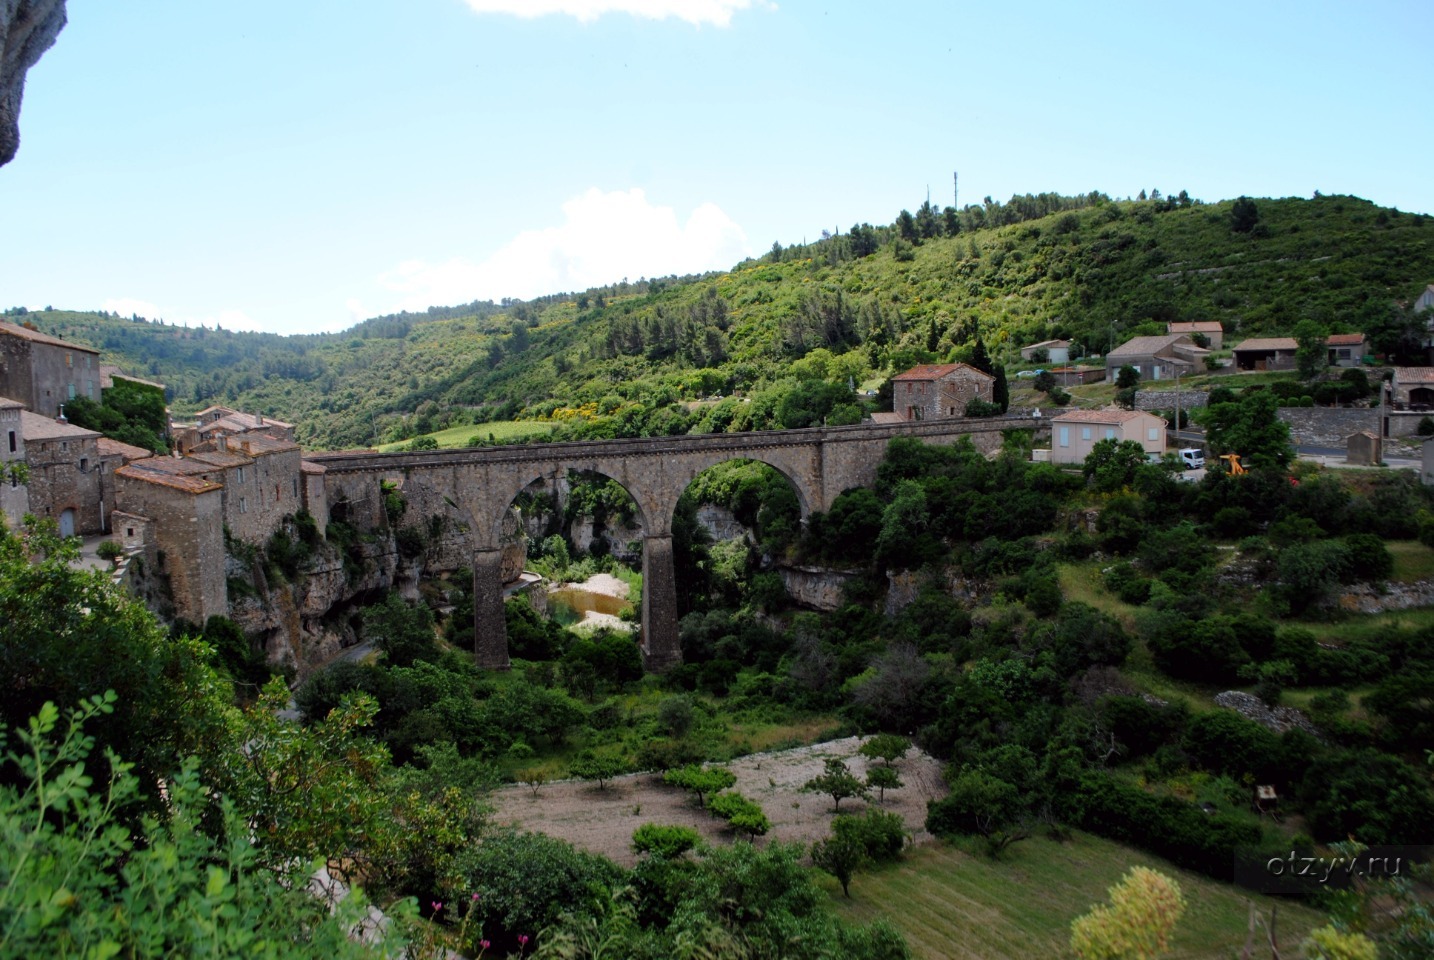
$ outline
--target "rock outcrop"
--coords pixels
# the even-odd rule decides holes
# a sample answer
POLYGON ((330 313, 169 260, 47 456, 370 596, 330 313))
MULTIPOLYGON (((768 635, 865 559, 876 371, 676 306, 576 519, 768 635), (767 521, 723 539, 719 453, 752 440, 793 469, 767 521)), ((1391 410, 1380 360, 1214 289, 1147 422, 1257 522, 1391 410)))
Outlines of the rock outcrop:
POLYGON ((66 23, 65 0, 0 0, 0 167, 15 157, 19 142, 19 117, 26 73, 54 43, 58 34, 66 23))

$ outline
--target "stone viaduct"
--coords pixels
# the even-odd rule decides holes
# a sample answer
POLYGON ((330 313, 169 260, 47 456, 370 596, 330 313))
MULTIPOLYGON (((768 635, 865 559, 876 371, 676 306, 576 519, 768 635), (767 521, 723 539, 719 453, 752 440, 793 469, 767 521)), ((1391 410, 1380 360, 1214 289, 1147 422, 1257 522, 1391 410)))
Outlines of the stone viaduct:
POLYGON ((345 503, 359 522, 382 525, 381 480, 399 484, 423 517, 446 513, 469 530, 473 545, 475 644, 479 666, 505 670, 509 665, 500 571, 502 519, 515 498, 534 481, 562 477, 570 470, 600 473, 623 485, 636 504, 643 533, 642 652, 646 669, 660 672, 680 663, 671 523, 679 497, 696 476, 713 465, 732 459, 751 459, 771 465, 792 482, 804 519, 815 511, 826 511, 843 490, 872 485, 890 438, 909 435, 929 443, 949 444, 966 435, 985 453, 999 448, 1004 430, 1049 428, 1040 418, 1008 417, 995 419, 945 419, 759 432, 581 442, 525 444, 468 449, 381 454, 372 452, 311 454, 305 460, 324 465, 328 504, 345 503))

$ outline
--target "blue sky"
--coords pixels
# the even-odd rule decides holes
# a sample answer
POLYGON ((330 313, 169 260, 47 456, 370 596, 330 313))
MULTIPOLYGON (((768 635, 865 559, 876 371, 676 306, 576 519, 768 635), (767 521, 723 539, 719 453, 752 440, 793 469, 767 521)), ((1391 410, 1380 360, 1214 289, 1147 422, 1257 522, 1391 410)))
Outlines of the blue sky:
POLYGON ((1419 2, 990 3, 719 0, 249 0, 245 3, 70 0, 69 24, 27 80, 18 158, 0 171, 0 304, 117 310, 175 321, 289 333, 340 329, 371 315, 481 298, 526 297, 643 276, 728 268, 742 258, 860 221, 889 222, 902 207, 951 202, 952 171, 959 171, 961 204, 1020 192, 1101 190, 1119 198, 1153 187, 1205 199, 1347 193, 1410 211, 1434 213, 1434 64, 1424 46, 1434 31, 1434 4, 1419 2))

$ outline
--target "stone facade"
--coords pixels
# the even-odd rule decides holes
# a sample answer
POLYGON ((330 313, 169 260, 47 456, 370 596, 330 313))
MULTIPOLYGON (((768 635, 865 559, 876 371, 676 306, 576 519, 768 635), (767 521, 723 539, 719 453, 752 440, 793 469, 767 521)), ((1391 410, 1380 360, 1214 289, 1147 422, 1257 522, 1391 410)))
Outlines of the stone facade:
POLYGON ((278 530, 285 517, 296 513, 303 508, 303 488, 301 472, 302 452, 298 445, 290 441, 255 435, 244 435, 233 438, 223 438, 216 444, 205 444, 190 454, 189 458, 214 468, 210 478, 223 484, 224 522, 233 538, 261 546, 278 530))
POLYGON ((107 529, 107 514, 114 511, 113 487, 105 481, 105 462, 100 456, 97 442, 101 435, 96 432, 64 423, 26 411, 21 411, 20 418, 29 473, 29 507, 34 516, 56 520, 63 535, 84 535, 102 532, 107 529))
MULTIPOLYGON (((222 485, 201 476, 142 468, 150 461, 142 461, 116 471, 117 495, 126 513, 153 520, 156 563, 160 572, 168 577, 175 616, 201 625, 211 616, 229 614, 225 568, 222 485)), ((160 462, 171 458, 152 458, 160 462)))
POLYGON ((100 368, 98 351, 67 342, 11 323, 0 321, 0 395, 20 402, 34 413, 50 418, 59 417, 61 406, 72 397, 81 396, 98 402, 100 398, 100 368))
POLYGON ((1362 431, 1351 435, 1347 438, 1346 445, 1347 452, 1346 459, 1348 463, 1369 466, 1376 466, 1382 462, 1382 439, 1374 433, 1369 431, 1362 431))
POLYGON ((925 364, 914 367, 892 378, 893 386, 893 411, 904 420, 949 419, 963 417, 968 403, 976 397, 988 402, 992 402, 995 378, 967 364, 925 364))
POLYGON ((1378 423, 1378 410, 1364 408, 1283 407, 1277 410, 1278 417, 1290 426, 1291 440, 1297 445, 1311 445, 1344 448, 1348 436, 1361 431, 1377 429, 1378 423))
POLYGON ((300 490, 303 507, 314 520, 320 537, 326 537, 329 515, 325 478, 326 468, 319 464, 304 460, 300 461, 300 490))
POLYGON ((17 528, 22 522, 25 515, 30 512, 28 484, 20 483, 20 465, 26 464, 26 454, 21 417, 23 404, 0 396, 0 517, 10 528, 17 528))

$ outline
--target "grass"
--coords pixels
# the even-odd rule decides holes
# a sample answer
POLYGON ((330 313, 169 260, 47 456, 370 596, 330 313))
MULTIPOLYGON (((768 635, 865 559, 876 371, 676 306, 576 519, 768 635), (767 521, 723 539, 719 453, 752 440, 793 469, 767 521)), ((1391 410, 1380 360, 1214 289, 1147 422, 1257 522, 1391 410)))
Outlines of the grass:
MULTIPOLYGON (((440 448, 455 448, 467 446, 470 438, 480 436, 486 441, 490 434, 497 442, 502 442, 545 435, 552 432, 555 424, 535 421, 495 421, 488 423, 463 425, 424 435, 436 440, 440 448)), ((407 440, 380 445, 379 452, 393 452, 402 450, 414 437, 407 440)))
POLYGON ((1386 541, 1385 545, 1394 560, 1394 571, 1389 580, 1398 583, 1407 583, 1434 578, 1434 550, 1417 541, 1386 541))
MULTIPOLYGON (((1268 916, 1273 900, 1169 865, 1158 858, 1088 834, 1079 833, 1067 844, 1039 837, 1012 846, 999 862, 971 855, 947 844, 924 845, 908 853, 903 862, 857 875, 851 885, 852 899, 844 899, 835 880, 823 879, 839 914, 865 923, 884 916, 903 932, 916 958, 985 959, 1069 956, 1069 923, 1108 897, 1108 890, 1133 866, 1149 866, 1177 879, 1184 893, 1188 907, 1175 932, 1168 956, 1174 960, 1236 956, 1245 942, 1250 901, 1268 916)), ((1279 905, 1280 942, 1289 954, 1310 930, 1324 923, 1323 916, 1310 908, 1282 901, 1279 905)))

